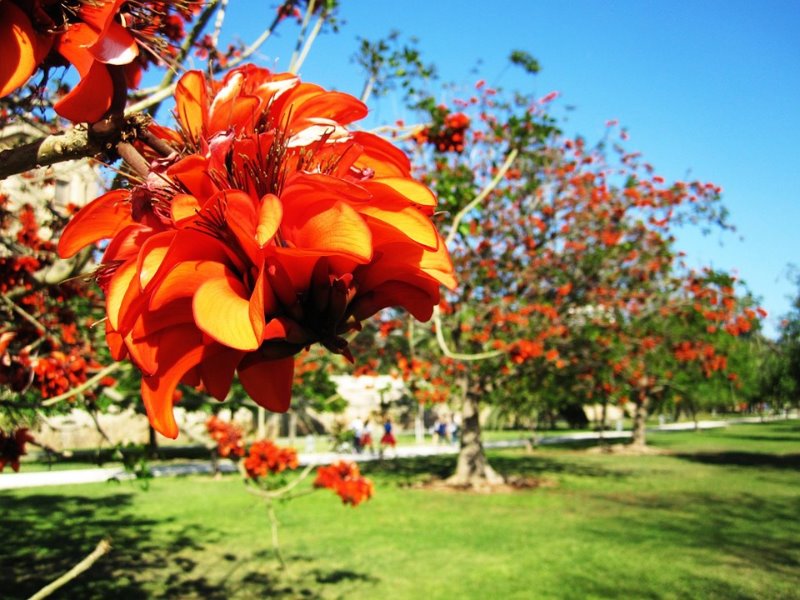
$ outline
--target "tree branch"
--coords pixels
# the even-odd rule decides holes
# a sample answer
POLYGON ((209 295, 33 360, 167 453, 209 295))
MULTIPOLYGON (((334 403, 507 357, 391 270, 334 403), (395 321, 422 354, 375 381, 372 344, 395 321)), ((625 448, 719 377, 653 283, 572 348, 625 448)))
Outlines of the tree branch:
POLYGON ((100 142, 92 137, 86 125, 80 125, 64 132, 48 136, 24 145, 4 150, 0 154, 0 180, 38 167, 47 166, 66 161, 94 156, 102 152, 104 148, 100 142))
POLYGON ((47 328, 25 310, 20 307, 4 294, 0 294, 0 297, 7 305, 11 309, 34 326, 38 330, 42 333, 46 333, 47 328))
POLYGON ((112 373, 123 366, 126 363, 115 362, 100 371, 82 384, 64 393, 41 402, 41 405, 47 407, 54 405, 63 400, 68 399, 88 389, 97 383, 106 376, 112 373))
POLYGON ((29 600, 40 600, 50 595, 66 584, 80 575, 91 567, 100 558, 111 550, 111 545, 108 539, 102 539, 93 551, 66 573, 31 596, 29 600))
MULTIPOLYGON (((512 149, 494 177, 481 191, 478 195, 458 212, 453 219, 450 230, 445 242, 448 246, 454 240, 461 222, 468 213, 486 199, 489 194, 497 187, 518 155, 518 149, 512 149)), ((433 315, 436 340, 443 354, 451 359, 470 361, 484 360, 504 355, 503 351, 497 350, 471 354, 463 354, 451 351, 444 337, 440 308, 437 304, 434 308, 433 315)))
POLYGON ((443 334, 443 330, 441 318, 441 313, 438 305, 435 305, 433 313, 433 318, 434 322, 436 339, 440 349, 445 356, 456 360, 469 361, 475 361, 484 360, 497 357, 503 355, 505 351, 496 350, 472 354, 465 354, 454 352, 448 346, 443 334))
POLYGON ((519 151, 515 148, 510 151, 505 160, 493 178, 474 199, 461 209, 453 219, 449 233, 445 241, 448 246, 451 243, 458 231, 458 227, 465 216, 474 208, 486 199, 486 198, 500 183, 516 158, 519 151))
POLYGON ((289 71, 294 74, 298 72, 307 57, 310 50, 324 23, 326 16, 324 12, 317 19, 311 32, 306 40, 301 52, 297 59, 291 64, 289 71))
POLYGON ((211 45, 216 48, 218 43, 222 28, 225 19, 227 6, 229 0, 220 0, 219 8, 216 16, 214 28, 211 39, 211 45))
POLYGON ((33 142, 4 150, 0 154, 0 180, 36 168, 72 160, 93 157, 104 152, 113 152, 121 140, 134 140, 147 128, 149 117, 142 115, 133 115, 125 118, 113 119, 97 123, 88 128, 86 124, 79 124, 63 132, 47 136, 33 142))

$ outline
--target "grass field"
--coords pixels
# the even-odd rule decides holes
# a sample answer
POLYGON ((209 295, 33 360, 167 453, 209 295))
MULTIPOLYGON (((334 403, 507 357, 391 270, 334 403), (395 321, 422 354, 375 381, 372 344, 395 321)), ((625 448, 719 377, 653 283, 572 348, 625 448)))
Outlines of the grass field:
POLYGON ((532 454, 508 451, 492 454, 492 463, 502 472, 540 478, 544 486, 530 490, 488 495, 418 489, 411 485, 429 475, 447 475, 456 459, 444 456, 368 465, 378 493, 372 501, 356 508, 344 507, 329 491, 320 491, 278 507, 283 551, 289 562, 288 572, 281 573, 270 546, 268 519, 259 499, 245 493, 237 478, 156 479, 145 492, 134 482, 25 490, 0 494, 3 518, 0 522, 0 598, 24 598, 83 558, 104 535, 112 537, 113 551, 58 594, 58 598, 501 598, 800 598, 800 421, 771 423, 700 432, 652 434, 650 441, 670 454, 641 456, 609 455, 562 449, 541 449, 532 454))

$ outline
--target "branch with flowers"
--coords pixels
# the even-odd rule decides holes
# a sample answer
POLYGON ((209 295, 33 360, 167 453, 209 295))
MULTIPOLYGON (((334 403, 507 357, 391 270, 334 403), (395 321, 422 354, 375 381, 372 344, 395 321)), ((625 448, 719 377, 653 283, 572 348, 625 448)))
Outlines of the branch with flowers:
POLYGON ((276 506, 321 489, 329 489, 338 495, 344 503, 354 507, 371 498, 375 491, 371 481, 363 477, 356 463, 344 461, 321 467, 311 463, 297 473, 299 465, 297 451, 290 447, 282 447, 269 440, 255 441, 245 450, 242 430, 236 425, 213 416, 206 423, 209 435, 216 444, 216 455, 233 460, 237 465, 247 492, 259 497, 264 501, 271 530, 271 544, 282 569, 286 569, 287 565, 282 553, 279 538, 279 522, 276 511, 276 506), (297 490, 316 468, 316 476, 311 488, 297 490))
MULTIPOLYGON (((218 400, 225 399, 235 376, 258 405, 279 413, 289 408, 296 355, 315 343, 352 361, 348 338, 365 320, 386 306, 402 306, 420 320, 429 320, 440 297, 440 285, 455 287, 448 251, 432 220, 436 200, 430 190, 412 177, 410 162, 400 149, 374 134, 356 130, 353 125, 368 114, 366 106, 352 96, 303 83, 295 75, 325 23, 335 25, 335 0, 284 2, 266 33, 243 51, 228 56, 208 55, 210 76, 198 71, 186 71, 173 86, 173 73, 164 74, 161 87, 127 108, 127 100, 145 67, 185 60, 192 48, 209 50, 201 34, 216 14, 209 43, 216 46, 229 2, 87 2, 74 11, 62 1, 48 4, 39 11, 18 0, 0 3, 8 29, 0 28, 0 44, 26 59, 0 72, 0 97, 12 94, 55 60, 73 63, 81 76, 77 85, 52 106, 58 115, 76 124, 72 130, 3 154, 9 172, 102 151, 108 160, 122 159, 117 181, 128 183, 57 219, 67 224, 57 244, 48 241, 47 252, 56 249, 62 258, 93 256, 99 262, 90 276, 99 286, 105 336, 111 360, 130 362, 141 375, 141 396, 152 426, 167 437, 179 435, 172 411, 177 385, 199 386, 218 400), (300 34, 288 73, 274 73, 248 64, 223 72, 255 50, 287 16, 299 16, 300 34), (138 115, 139 109, 154 108, 173 91, 177 129, 170 129, 138 115)), ((61 341, 49 335, 53 320, 40 315, 49 308, 36 298, 37 312, 26 307, 32 300, 22 292, 22 302, 9 307, 30 316, 51 355, 36 356, 17 326, 3 331, 6 375, 20 394, 39 384, 48 406, 83 395, 109 379, 114 367, 86 364, 60 350, 61 341)), ((14 294, 28 284, 41 264, 39 244, 24 261, 14 259, 14 294)), ((64 339, 76 337, 70 327, 64 339)))

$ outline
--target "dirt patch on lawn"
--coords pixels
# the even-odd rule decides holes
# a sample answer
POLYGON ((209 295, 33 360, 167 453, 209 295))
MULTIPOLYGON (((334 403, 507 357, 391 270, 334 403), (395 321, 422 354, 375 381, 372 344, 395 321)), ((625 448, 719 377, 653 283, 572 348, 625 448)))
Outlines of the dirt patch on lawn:
POLYGON ((557 487, 557 482, 553 478, 513 476, 504 479, 502 483, 477 482, 472 484, 462 485, 451 484, 445 479, 432 478, 408 485, 409 489, 417 489, 456 493, 486 494, 511 493, 542 488, 552 488, 557 487))
POLYGON ((604 454, 630 456, 669 455, 672 451, 656 447, 645 445, 645 446, 626 444, 607 444, 591 447, 584 451, 589 454, 604 454))

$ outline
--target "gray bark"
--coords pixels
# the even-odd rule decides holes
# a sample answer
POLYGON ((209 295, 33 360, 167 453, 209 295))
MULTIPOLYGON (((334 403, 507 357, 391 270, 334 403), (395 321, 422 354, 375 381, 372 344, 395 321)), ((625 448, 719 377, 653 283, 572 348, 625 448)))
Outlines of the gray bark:
POLYGON ((472 389, 466 389, 462 409, 462 421, 461 442, 456 471, 446 482, 451 485, 462 487, 478 487, 503 483, 504 479, 490 466, 482 444, 479 411, 479 396, 480 390, 472 389))
POLYGON ((636 409, 634 414, 632 438, 631 444, 635 446, 646 446, 646 421, 648 413, 648 400, 645 399, 640 401, 636 402, 636 409))

